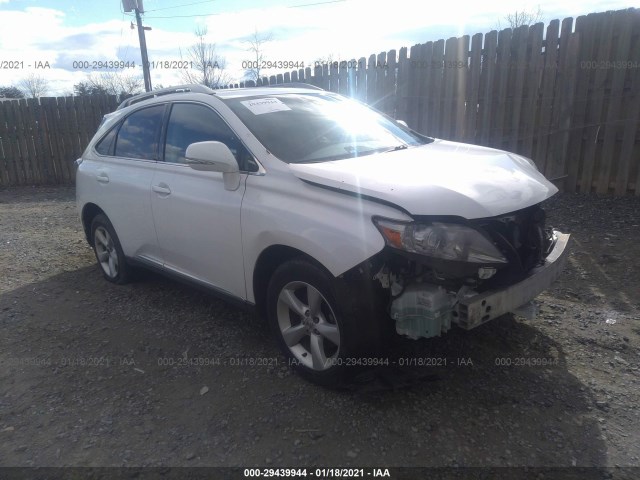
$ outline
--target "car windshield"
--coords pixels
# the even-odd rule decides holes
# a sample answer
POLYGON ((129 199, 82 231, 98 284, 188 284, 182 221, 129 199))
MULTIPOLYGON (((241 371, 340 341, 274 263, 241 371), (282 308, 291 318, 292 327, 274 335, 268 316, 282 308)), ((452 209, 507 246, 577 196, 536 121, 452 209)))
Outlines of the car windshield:
POLYGON ((326 93, 281 94, 231 98, 225 99, 226 103, 265 147, 278 158, 288 163, 312 163, 364 156, 376 153, 403 149, 428 143, 433 140, 409 129, 355 101, 326 93))

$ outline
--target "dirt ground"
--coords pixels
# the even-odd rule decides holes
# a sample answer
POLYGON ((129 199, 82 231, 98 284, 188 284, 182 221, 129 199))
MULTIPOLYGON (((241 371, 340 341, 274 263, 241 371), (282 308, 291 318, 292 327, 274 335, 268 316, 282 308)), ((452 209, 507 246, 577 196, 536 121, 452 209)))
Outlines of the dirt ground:
POLYGON ((640 197, 617 198, 560 194, 546 205, 550 224, 574 235, 568 267, 558 282, 538 299, 542 309, 536 321, 508 315, 467 333, 456 328, 441 338, 420 341, 396 340, 392 355, 397 365, 367 373, 349 388, 338 391, 319 388, 291 373, 262 320, 206 294, 150 273, 128 286, 115 286, 103 280, 81 230, 71 188, 20 188, 0 190, 0 466, 231 466, 290 467, 295 466, 576 467, 610 467, 604 479, 624 473, 640 479, 640 469, 626 470, 614 467, 640 467, 640 197), (399 358, 440 358, 439 367, 398 367, 399 358))

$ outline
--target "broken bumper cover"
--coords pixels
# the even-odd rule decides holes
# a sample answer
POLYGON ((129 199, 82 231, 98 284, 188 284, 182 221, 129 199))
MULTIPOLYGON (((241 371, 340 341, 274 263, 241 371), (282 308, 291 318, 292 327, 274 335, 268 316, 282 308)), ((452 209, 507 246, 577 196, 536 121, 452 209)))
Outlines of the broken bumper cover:
POLYGON ((454 310, 454 322, 464 329, 471 329, 516 309, 534 298, 549 287, 558 277, 566 265, 568 254, 567 246, 571 235, 555 231, 557 239, 554 247, 545 260, 544 265, 536 268, 523 280, 506 288, 486 292, 465 298, 460 300, 454 310))

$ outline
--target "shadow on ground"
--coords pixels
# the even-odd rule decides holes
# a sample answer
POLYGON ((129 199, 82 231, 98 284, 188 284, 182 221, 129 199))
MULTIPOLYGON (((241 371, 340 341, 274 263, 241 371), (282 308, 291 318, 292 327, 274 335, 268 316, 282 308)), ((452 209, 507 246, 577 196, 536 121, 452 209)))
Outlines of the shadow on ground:
POLYGON ((441 338, 417 342, 397 340, 390 351, 390 366, 362 374, 347 390, 335 391, 314 386, 292 374, 261 320, 207 295, 159 277, 145 275, 139 282, 121 287, 105 282, 95 267, 86 267, 19 288, 0 295, 0 434, 0 464, 7 466, 364 466, 606 466, 606 449, 598 422, 589 412, 594 402, 590 391, 569 373, 562 346, 535 328, 507 316, 469 332, 456 330, 441 338))

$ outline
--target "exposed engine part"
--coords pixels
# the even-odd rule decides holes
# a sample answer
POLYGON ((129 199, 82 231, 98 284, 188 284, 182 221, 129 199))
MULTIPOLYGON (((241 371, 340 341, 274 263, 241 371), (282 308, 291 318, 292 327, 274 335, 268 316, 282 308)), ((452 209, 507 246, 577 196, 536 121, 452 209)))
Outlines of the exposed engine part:
POLYGON ((435 337, 447 332, 451 328, 452 308, 455 297, 438 285, 423 283, 415 283, 405 287, 402 293, 392 302, 390 312, 391 318, 395 320, 397 333, 413 339, 435 337))
POLYGON ((488 279, 492 277, 496 274, 497 270, 496 268, 492 267, 480 267, 478 270, 478 275, 479 279, 484 280, 488 279))
POLYGON ((472 297, 478 294, 478 292, 474 290, 474 289, 470 287, 465 285, 466 286, 461 287, 456 294, 456 301, 458 302, 461 300, 472 297))
POLYGON ((389 271, 389 268, 385 265, 383 265, 376 275, 373 276, 373 280, 378 280, 384 289, 390 289, 391 297, 395 298, 401 294, 404 288, 404 282, 402 277, 394 273, 389 271))
POLYGON ((391 285, 391 294, 392 298, 394 298, 398 297, 402 293, 404 289, 404 285, 401 283, 393 276, 392 282, 391 285))
POLYGON ((525 277, 529 271, 538 266, 543 265, 546 257, 554 247, 556 240, 553 236, 553 230, 545 226, 546 216, 544 211, 538 204, 506 215, 472 221, 476 226, 486 232, 509 261, 509 267, 498 270, 497 275, 492 276, 488 286, 494 288, 514 283, 525 277))
POLYGON ((383 265, 381 269, 373 276, 373 280, 378 280, 383 288, 387 289, 390 288, 391 282, 390 274, 388 269, 386 265, 383 265))

